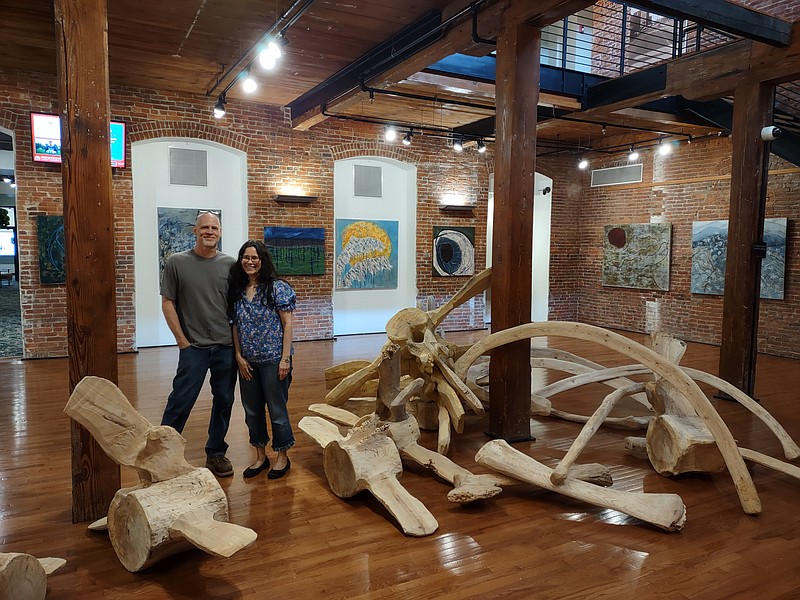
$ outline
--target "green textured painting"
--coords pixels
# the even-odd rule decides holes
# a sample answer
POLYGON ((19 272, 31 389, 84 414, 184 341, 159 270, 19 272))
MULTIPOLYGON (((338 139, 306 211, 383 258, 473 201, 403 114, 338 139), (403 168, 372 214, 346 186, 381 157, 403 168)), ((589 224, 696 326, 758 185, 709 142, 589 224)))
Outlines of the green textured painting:
POLYGON ((66 282, 65 263, 65 244, 64 221, 63 216, 39 215, 37 221, 38 259, 39 257, 40 280, 41 284, 60 284, 66 282))
POLYGON ((602 285, 607 286, 669 291, 671 224, 665 223, 646 223, 640 224, 606 225, 604 229, 604 237, 602 263, 602 285))
POLYGON ((269 251, 279 275, 322 275, 325 271, 325 256, 324 252, 325 234, 324 228, 270 227, 264 227, 264 242, 269 251))

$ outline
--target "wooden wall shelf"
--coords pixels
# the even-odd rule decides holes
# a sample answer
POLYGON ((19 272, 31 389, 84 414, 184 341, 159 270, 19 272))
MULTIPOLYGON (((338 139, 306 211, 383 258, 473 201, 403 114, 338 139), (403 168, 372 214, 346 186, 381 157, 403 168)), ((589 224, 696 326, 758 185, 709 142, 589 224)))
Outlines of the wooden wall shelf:
POLYGON ((310 196, 288 195, 278 195, 274 197, 274 202, 281 204, 307 204, 312 202, 318 199, 318 196, 310 196))

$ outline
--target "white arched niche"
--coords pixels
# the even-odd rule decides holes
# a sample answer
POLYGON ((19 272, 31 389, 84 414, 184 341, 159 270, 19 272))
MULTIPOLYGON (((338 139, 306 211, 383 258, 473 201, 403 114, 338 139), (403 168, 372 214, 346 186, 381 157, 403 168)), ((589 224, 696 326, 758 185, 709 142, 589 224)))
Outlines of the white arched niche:
POLYGON ((158 138, 132 143, 131 148, 134 209, 134 262, 136 305, 136 338, 138 347, 173 345, 175 341, 161 313, 158 222, 158 208, 222 210, 222 252, 235 257, 247 236, 247 158, 244 152, 210 141, 185 138, 158 138), (173 175, 171 179, 170 155, 172 149, 197 151, 189 154, 200 160, 185 168, 202 170, 202 159, 205 155, 205 177, 189 174, 175 176, 173 158, 173 175), (175 182, 193 180, 193 184, 175 182))
MULTIPOLYGON (((531 321, 547 321, 549 309, 549 277, 552 192, 553 179, 535 172, 533 222, 531 316, 531 321)), ((486 262, 487 268, 492 266, 492 257, 494 202, 494 174, 490 174, 487 219, 487 239, 486 262)), ((486 293, 486 300, 485 319, 487 323, 491 322, 491 301, 490 294, 486 293)))
POLYGON ((383 332, 388 320, 400 309, 416 306, 416 209, 417 205, 416 166, 392 159, 377 157, 360 157, 336 161, 334 167, 334 222, 332 232, 334 238, 333 309, 333 335, 383 332), (336 247, 338 243, 337 224, 339 219, 397 222, 397 287, 390 289, 337 289, 336 247))

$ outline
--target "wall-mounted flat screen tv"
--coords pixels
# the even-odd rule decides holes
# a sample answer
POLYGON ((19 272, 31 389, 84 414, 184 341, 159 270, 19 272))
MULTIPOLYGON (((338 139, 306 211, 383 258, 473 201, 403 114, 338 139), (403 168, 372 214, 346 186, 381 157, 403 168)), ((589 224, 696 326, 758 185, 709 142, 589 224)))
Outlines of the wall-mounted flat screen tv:
MULTIPOLYGON (((61 127, 59 115, 36 113, 31 112, 31 119, 33 162, 44 162, 61 163, 61 127)), ((126 126, 124 122, 116 121, 110 121, 110 143, 111 167, 125 168, 126 126)))

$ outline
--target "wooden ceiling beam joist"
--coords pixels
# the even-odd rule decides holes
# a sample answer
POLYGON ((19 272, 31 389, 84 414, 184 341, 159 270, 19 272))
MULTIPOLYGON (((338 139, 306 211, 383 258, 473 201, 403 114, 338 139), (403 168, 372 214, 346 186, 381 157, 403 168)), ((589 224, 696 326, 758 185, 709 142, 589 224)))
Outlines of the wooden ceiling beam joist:
MULTIPOLYGON (((800 78, 800 23, 795 23, 792 28, 792 44, 785 48, 776 48, 748 40, 741 40, 710 50, 697 53, 666 63, 666 78, 661 89, 653 89, 644 93, 632 93, 608 103, 590 90, 587 96, 592 95, 598 104, 586 103, 584 112, 586 116, 599 117, 623 109, 635 107, 653 100, 680 95, 687 99, 700 101, 720 98, 731 94, 739 85, 762 82, 778 84, 800 78)), ((623 86, 634 77, 642 77, 643 71, 636 74, 623 76, 615 80, 615 86, 623 86)))
MULTIPOLYGON (((496 37, 503 26, 536 21, 538 26, 543 26, 593 4, 593 0, 542 0, 536 3, 525 0, 490 0, 478 15, 480 36, 491 38, 496 37)), ((407 52, 407 58, 375 76, 366 82, 372 87, 382 88, 407 78, 449 55, 468 51, 478 45, 472 40, 472 21, 468 17, 449 29, 440 39, 416 52, 407 52)), ((328 82, 324 82, 319 86, 317 102, 291 105, 292 128, 304 130, 323 120, 322 105, 341 111, 358 101, 359 89, 355 85, 348 91, 337 94, 322 93, 328 82)), ((448 16, 457 14, 470 5, 464 0, 455 0, 442 11, 442 19, 447 20, 448 16)))
POLYGON ((776 47, 788 47, 791 42, 791 24, 787 22, 726 0, 705 0, 701 3, 694 0, 636 0, 631 4, 663 15, 681 19, 688 19, 699 24, 776 47))

